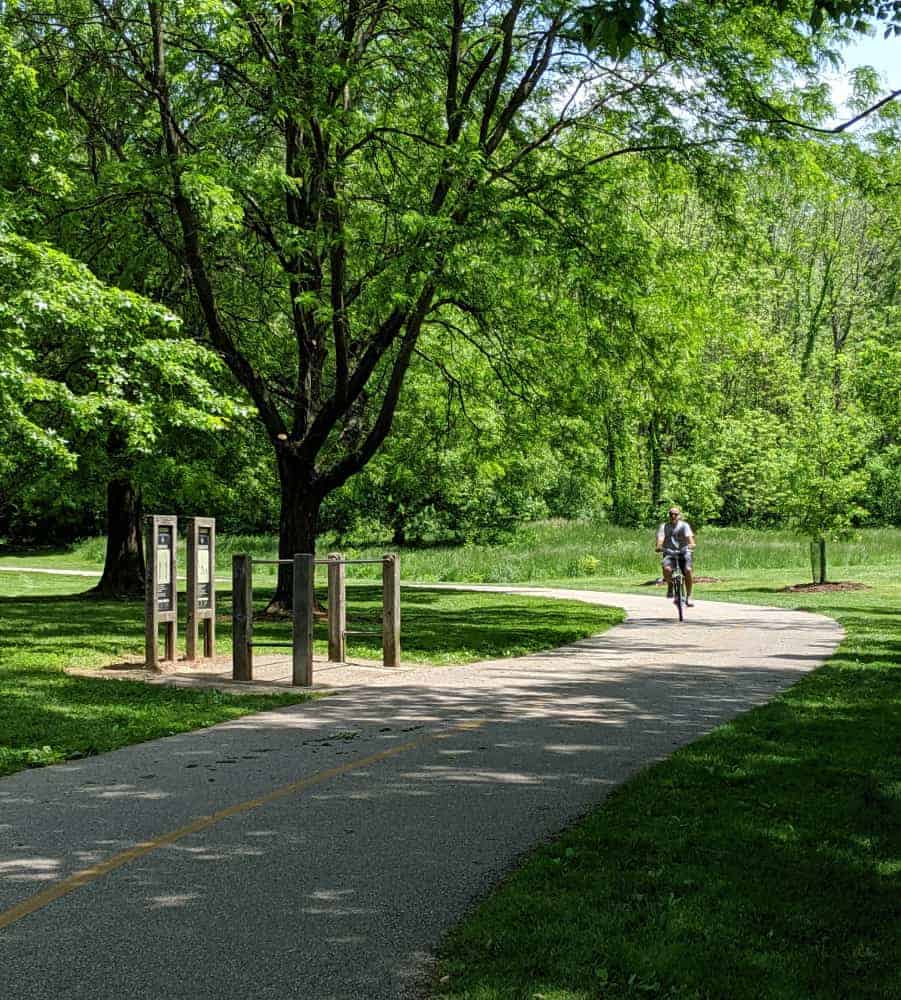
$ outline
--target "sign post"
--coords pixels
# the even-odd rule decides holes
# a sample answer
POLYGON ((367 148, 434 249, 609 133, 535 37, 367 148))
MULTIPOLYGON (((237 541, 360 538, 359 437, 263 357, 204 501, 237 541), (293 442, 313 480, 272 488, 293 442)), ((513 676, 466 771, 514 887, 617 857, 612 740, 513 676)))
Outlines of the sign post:
POLYGON ((199 625, 203 621, 203 657, 210 658, 215 657, 215 518, 194 517, 190 519, 187 537, 187 610, 186 659, 193 660, 197 659, 199 625))
POLYGON ((145 656, 147 668, 159 669, 160 665, 158 629, 161 623, 165 625, 165 661, 174 662, 176 658, 177 598, 176 574, 177 520, 175 516, 165 515, 150 515, 145 520, 146 543, 145 606, 145 656))

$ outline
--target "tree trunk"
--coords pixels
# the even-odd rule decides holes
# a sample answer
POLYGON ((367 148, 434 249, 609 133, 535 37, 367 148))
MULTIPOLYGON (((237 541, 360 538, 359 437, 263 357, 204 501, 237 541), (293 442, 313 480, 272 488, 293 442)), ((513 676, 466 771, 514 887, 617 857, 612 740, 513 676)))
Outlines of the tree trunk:
POLYGON ((662 457, 656 424, 653 419, 648 426, 648 443, 650 470, 651 516, 656 517, 660 503, 662 491, 662 457))
POLYGON ((820 576, 819 583, 824 585, 827 581, 826 550, 826 540, 821 538, 819 541, 820 557, 820 576))
POLYGON ((624 522, 624 517, 620 461, 618 428, 614 428, 613 422, 609 414, 605 412, 604 418, 606 433, 606 471, 611 500, 610 519, 612 523, 618 525, 624 522))
POLYGON ((88 594, 108 598, 139 597, 144 594, 145 567, 141 526, 141 507, 139 493, 131 479, 125 475, 109 480, 107 487, 107 543, 104 568, 100 582, 88 594))
MULTIPOLYGON (((291 561, 296 553, 315 553, 315 547, 321 498, 312 488, 313 470, 298 461, 289 453, 282 451, 278 458, 278 468, 281 492, 278 559, 291 561)), ((266 615, 279 615, 291 612, 293 605, 293 569, 291 565, 279 565, 276 590, 265 610, 266 615)))

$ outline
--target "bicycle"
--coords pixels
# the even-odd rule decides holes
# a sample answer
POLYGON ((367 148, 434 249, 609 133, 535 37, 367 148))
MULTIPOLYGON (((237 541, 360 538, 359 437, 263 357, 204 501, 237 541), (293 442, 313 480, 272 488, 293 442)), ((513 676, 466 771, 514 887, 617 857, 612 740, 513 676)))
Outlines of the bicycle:
POLYGON ((676 606, 680 623, 684 618, 684 608, 687 600, 685 592, 683 572, 682 569, 682 552, 674 553, 676 557, 673 561, 673 569, 671 578, 671 582, 673 602, 676 606))

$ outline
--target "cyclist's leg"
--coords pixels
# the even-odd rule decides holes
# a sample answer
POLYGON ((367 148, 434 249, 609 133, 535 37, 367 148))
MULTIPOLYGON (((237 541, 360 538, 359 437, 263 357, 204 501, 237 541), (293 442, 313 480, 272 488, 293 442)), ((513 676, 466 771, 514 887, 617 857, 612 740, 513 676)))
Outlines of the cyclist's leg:
POLYGON ((692 596, 693 580, 692 557, 690 549, 688 552, 681 556, 682 565, 685 584, 685 597, 686 601, 690 601, 692 596))
POLYGON ((672 583, 672 577, 673 569, 670 557, 664 556, 662 563, 662 568, 663 576, 666 582, 667 588, 667 596, 668 598, 672 597, 673 584, 672 583))

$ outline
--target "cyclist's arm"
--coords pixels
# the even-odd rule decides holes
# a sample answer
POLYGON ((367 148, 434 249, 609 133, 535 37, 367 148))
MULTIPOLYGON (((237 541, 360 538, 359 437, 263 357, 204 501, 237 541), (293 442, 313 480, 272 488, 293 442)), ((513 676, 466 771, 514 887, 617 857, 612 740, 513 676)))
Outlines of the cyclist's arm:
POLYGON ((655 550, 659 552, 662 551, 664 536, 663 526, 661 526, 657 533, 655 543, 655 550))

